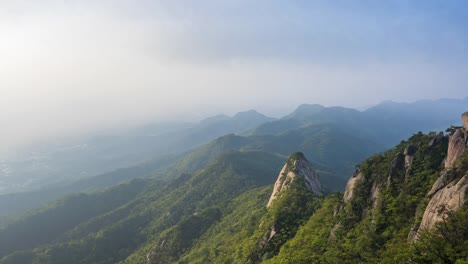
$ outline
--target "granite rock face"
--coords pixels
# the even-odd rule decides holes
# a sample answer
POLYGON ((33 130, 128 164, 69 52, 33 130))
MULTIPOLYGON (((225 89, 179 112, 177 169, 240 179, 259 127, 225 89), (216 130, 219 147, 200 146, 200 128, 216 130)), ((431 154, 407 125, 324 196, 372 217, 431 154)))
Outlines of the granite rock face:
POLYGON ((406 168, 405 175, 405 181, 410 175, 411 170, 412 166, 412 163, 414 159, 414 156, 413 156, 417 150, 417 148, 416 147, 412 145, 408 145, 405 149, 403 154, 405 155, 405 170, 406 168))
POLYGON ((468 112, 466 112, 462 114, 462 122, 464 129, 468 131, 468 112))
POLYGON ((450 136, 447 157, 445 163, 445 168, 448 169, 453 166, 456 160, 462 155, 465 150, 466 146, 465 139, 465 132, 463 128, 458 128, 460 129, 455 130, 454 134, 450 136))
POLYGON ((269 200, 267 207, 270 207, 273 201, 280 196, 281 192, 282 192, 288 189, 292 182, 298 179, 303 179, 304 183, 308 190, 317 195, 322 195, 322 191, 319 177, 315 170, 310 163, 304 156, 302 153, 295 153, 289 158, 287 162, 283 167, 274 186, 274 188, 269 200))
POLYGON ((353 197, 354 196, 354 192, 357 186, 364 180, 364 176, 362 172, 358 172, 350 178, 347 183, 343 197, 344 204, 350 201, 353 197))
POLYGON ((425 210, 419 229, 418 233, 425 230, 432 228, 435 224, 441 221, 446 217, 448 212, 457 210, 463 205, 465 201, 465 197, 468 189, 468 174, 460 179, 456 179, 450 182, 444 187, 435 193, 432 197, 430 201, 425 210))
POLYGON ((450 137, 449 140, 447 155, 445 162, 445 167, 427 195, 431 199, 425 209, 421 222, 417 231, 414 236, 410 232, 410 237, 417 239, 420 233, 431 228, 436 224, 444 219, 450 211, 455 211, 462 207, 466 200, 466 195, 468 191, 468 171, 462 171, 464 170, 458 162, 467 148, 466 143, 466 139, 468 124, 468 111, 462 115, 463 127, 457 128, 450 137))
POLYGON ((464 134, 465 144, 468 148, 468 112, 466 112, 462 114, 462 122, 464 130, 464 134))

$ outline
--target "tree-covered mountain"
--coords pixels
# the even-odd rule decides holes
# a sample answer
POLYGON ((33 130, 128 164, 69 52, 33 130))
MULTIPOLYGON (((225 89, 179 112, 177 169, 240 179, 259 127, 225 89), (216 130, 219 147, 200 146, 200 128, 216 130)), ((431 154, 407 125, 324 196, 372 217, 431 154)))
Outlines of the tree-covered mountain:
POLYGON ((7 157, 0 157, 0 194, 35 190, 53 185, 68 183, 114 170, 137 165, 150 160, 158 162, 169 156, 177 155, 207 143, 220 136, 231 133, 242 133, 252 129, 265 122, 274 120, 255 111, 251 110, 238 113, 231 117, 217 118, 208 118, 197 123, 185 123, 165 122, 145 125, 134 128, 121 129, 108 131, 84 138, 78 138, 50 141, 30 147, 18 154, 7 157))
MULTIPOLYGON (((303 153, 294 153, 287 159, 282 155, 246 149, 228 151, 193 174, 184 174, 175 179, 162 182, 150 179, 138 180, 95 194, 73 196, 60 200, 41 210, 32 214, 0 231, 1 263, 252 263, 463 263, 468 262, 468 210, 466 201, 468 186, 468 119, 464 127, 451 127, 448 135, 433 132, 426 134, 420 132, 387 151, 373 155, 357 166, 354 175, 349 179, 344 193, 324 195, 320 184, 328 176, 318 173, 314 163, 308 161, 303 153)), ((236 148, 255 140, 231 135, 230 141, 236 148)))
POLYGON ((442 130, 451 125, 459 122, 457 117, 460 113, 465 111, 468 104, 468 97, 463 99, 441 99, 432 101, 428 100, 417 101, 412 103, 399 103, 388 101, 379 104, 363 111, 359 111, 354 109, 341 107, 326 107, 315 104, 308 104, 300 105, 296 110, 280 119, 262 124, 250 132, 257 135, 279 134, 290 130, 308 126, 312 124, 334 124, 339 126, 349 132, 363 136, 370 140, 381 143, 388 148, 396 144, 401 140, 419 131, 425 132, 442 130))
POLYGON ((379 143, 367 140, 359 135, 352 134, 333 124, 320 124, 290 130, 284 133, 276 135, 263 135, 241 136, 232 134, 221 137, 210 143, 190 153, 185 157, 157 173, 156 178, 171 178, 180 174, 198 170, 202 168, 209 162, 226 151, 235 150, 258 150, 281 155, 286 159, 290 153, 297 151, 303 152, 321 173, 328 176, 323 183, 328 191, 333 190, 339 190, 343 188, 347 177, 354 169, 354 165, 360 162, 367 156, 384 148, 379 143))
POLYGON ((410 139, 383 153, 372 156, 357 167, 356 173, 349 181, 343 197, 334 195, 325 198, 322 207, 300 229, 295 237, 287 242, 278 254, 265 263, 447 263, 466 263, 468 259, 468 209, 466 201, 468 185, 468 159, 466 130, 458 127, 449 139, 441 133, 415 134, 410 139))
MULTIPOLYGON (((49 224, 64 219, 68 210, 74 207, 73 200, 66 200, 58 205, 59 209, 54 205, 9 226, 0 232, 0 239, 7 245, 9 240, 18 241, 29 239, 27 245, 43 244, 32 251, 19 251, 27 248, 21 242, 19 246, 11 245, 2 249, 3 256, 18 251, 3 260, 14 264, 18 259, 33 258, 40 263, 72 263, 79 259, 84 263, 95 263, 99 262, 114 263, 128 257, 130 253, 140 248, 152 246, 165 231, 173 239, 172 243, 188 243, 187 239, 194 239, 202 233, 182 233, 183 237, 172 236, 177 234, 177 228, 182 228, 192 222, 198 223, 190 228, 197 230, 201 228, 200 223, 208 225, 228 210, 231 199, 250 189, 270 184, 283 161, 282 157, 262 152, 229 152, 193 175, 184 175, 163 185, 150 179, 146 181, 146 188, 133 199, 117 208, 107 211, 79 223, 74 222, 64 230, 59 225, 57 230, 49 224), (31 223, 35 223, 36 237, 41 238, 36 240, 30 238, 28 232, 18 233, 14 231, 23 229, 31 223), (38 222, 34 220, 47 214, 51 216, 48 222, 38 222), (60 236, 48 236, 49 233, 60 233, 60 236), (58 212, 55 218, 53 212, 58 212)), ((115 188, 128 188, 123 185, 115 188)), ((85 201, 82 206, 86 207, 85 201)))
MULTIPOLYGON (((192 149, 220 136, 231 133, 241 133, 273 119, 252 110, 238 113, 232 117, 225 116, 208 118, 195 124, 164 123, 147 125, 131 130, 118 133, 93 137, 79 142, 65 142, 57 143, 48 148, 44 146, 39 149, 44 159, 38 159, 40 164, 23 162, 16 165, 9 163, 14 168, 19 167, 17 173, 10 173, 4 176, 15 181, 24 182, 23 178, 34 176, 34 181, 42 182, 38 184, 27 183, 34 190, 23 192, 16 192, 0 195, 0 228, 20 215, 32 209, 42 206, 62 196, 75 193, 96 191, 108 188, 135 178, 145 178, 153 176, 157 172, 185 157, 192 149), (86 171, 86 175, 76 176, 77 170, 86 171), (43 176, 54 179, 51 181, 40 178, 43 176), (65 147, 71 144, 85 147, 65 147), (88 177, 98 172, 105 172, 99 175, 88 177)), ((184 168, 181 173, 193 173, 223 153, 218 151, 208 160, 203 159, 202 166, 198 166, 194 169, 184 168)), ((176 178, 180 173, 164 174, 161 178, 176 178)), ((2 184, 9 184, 10 180, 4 180, 2 184)), ((3 174, 0 170, 0 180, 3 174)))
POLYGON ((355 174, 350 178, 344 194, 321 195, 320 185, 309 184, 324 177, 317 176, 312 164, 307 161, 301 152, 290 156, 277 178, 274 189, 271 184, 284 158, 259 151, 229 152, 193 175, 186 175, 163 184, 148 180, 120 186, 104 193, 97 193, 95 198, 104 201, 110 192, 121 193, 124 200, 104 209, 86 206, 87 201, 94 200, 84 197, 70 197, 7 228, 0 233, 1 241, 28 241, 28 243, 8 243, 3 248, 3 263, 148 263, 367 263, 437 262, 452 263, 467 259, 467 209, 465 203, 452 204, 450 200, 466 201, 468 161, 465 130, 457 128, 449 138, 441 133, 417 134, 386 152, 374 155, 358 166, 355 174), (80 203, 86 210, 81 219, 71 214, 80 203), (436 215, 426 214, 441 204, 446 206, 436 215), (49 224, 60 219, 62 224, 57 226, 49 224), (138 189, 140 194, 123 190, 134 189, 138 189), (36 220, 49 217, 49 222, 36 220))
POLYGON ((107 189, 117 185, 137 178, 142 179, 148 177, 161 168, 177 160, 181 156, 168 156, 166 157, 150 161, 132 167, 120 169, 92 177, 81 179, 71 183, 53 185, 29 192, 13 193, 0 195, 0 228, 20 216, 31 210, 45 206, 49 203, 63 196, 80 193, 90 193, 107 189))
POLYGON ((419 101, 412 103, 403 103, 385 102, 363 111, 339 107, 326 107, 318 105, 301 105, 293 112, 276 121, 253 110, 241 112, 231 117, 221 115, 208 118, 197 123, 182 123, 170 122, 150 124, 139 127, 106 132, 85 138, 56 140, 38 144, 18 154, 0 158, 0 194, 34 190, 55 184, 63 185, 84 178, 106 173, 116 169, 134 166, 147 161, 165 159, 169 156, 178 155, 207 143, 216 138, 230 133, 245 134, 249 131, 253 135, 279 135, 292 130, 309 126, 333 124, 354 135, 364 137, 381 145, 388 147, 419 131, 441 130, 458 121, 452 117, 463 111, 468 103, 468 98, 459 100, 453 99, 444 99, 433 101, 419 101))
MULTIPOLYGON (((232 117, 217 116, 203 120, 197 125, 171 123, 148 125, 110 138, 102 137, 90 139, 90 146, 96 146, 85 150, 72 148, 70 153, 57 152, 57 156, 62 156, 78 164, 79 169, 87 168, 87 159, 104 169, 107 165, 101 159, 107 159, 117 166, 124 167, 136 159, 126 157, 136 151, 141 159, 148 159, 143 163, 71 182, 51 185, 31 192, 15 193, 0 196, 0 227, 26 211, 42 206, 63 195, 104 189, 135 178, 153 177, 167 180, 178 176, 183 173, 192 173, 200 169, 226 151, 246 149, 261 150, 286 156, 295 151, 303 151, 324 177, 323 184, 327 191, 341 190, 344 186, 345 180, 354 170, 354 165, 360 162, 366 157, 377 152, 407 136, 418 131, 447 126, 457 122, 452 116, 458 115, 452 113, 464 107, 467 99, 457 100, 442 99, 435 101, 422 101, 405 104, 401 103, 385 102, 362 112, 357 110, 338 107, 325 107, 318 105, 301 105, 297 110, 281 119, 274 121, 254 111, 241 112, 232 117), (183 151, 216 136, 224 133, 245 131, 253 127, 257 127, 242 137, 231 135, 224 136, 204 146, 188 151, 183 151), (122 163, 108 154, 121 155, 122 163), (86 152, 93 149, 98 151, 92 154, 86 152), (75 156, 83 150, 84 156, 75 156)), ((50 158, 52 162, 68 164, 68 160, 50 158)))
POLYGON ((289 154, 296 151, 302 151, 316 167, 320 174, 325 175, 322 183, 327 192, 341 190, 344 186, 347 176, 353 172, 354 166, 367 156, 383 149, 381 144, 366 139, 358 134, 351 133, 334 124, 318 124, 291 130, 277 135, 263 135, 241 136, 231 134, 220 137, 211 142, 192 151, 185 153, 152 160, 135 166, 80 180, 70 184, 54 186, 31 192, 4 195, 0 196, 0 221, 3 217, 4 222, 26 211, 39 206, 44 205, 48 202, 67 194, 103 189, 135 178, 151 178, 167 180, 173 179, 184 173, 192 173, 201 169, 224 153, 233 150, 251 150, 262 151, 282 156, 285 160, 289 154))

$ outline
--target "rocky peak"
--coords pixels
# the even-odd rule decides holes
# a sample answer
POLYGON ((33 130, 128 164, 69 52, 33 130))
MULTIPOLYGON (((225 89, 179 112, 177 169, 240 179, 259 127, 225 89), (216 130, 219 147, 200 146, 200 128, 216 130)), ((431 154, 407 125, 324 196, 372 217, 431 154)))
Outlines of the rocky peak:
POLYGON ((453 166, 455 161, 462 155, 465 150, 466 145, 465 141, 465 137, 466 131, 464 128, 459 128, 455 130, 455 132, 450 136, 449 141, 448 150, 446 159, 445 164, 445 168, 448 169, 453 166))
POLYGON ((322 195, 321 185, 318 174, 316 172, 309 161, 305 158, 304 154, 300 152, 296 152, 291 155, 286 163, 283 167, 274 186, 274 188, 269 200, 267 207, 270 207, 272 203, 275 199, 279 197, 281 192, 288 189, 293 181, 298 180, 298 179, 303 180, 305 185, 308 190, 317 195, 322 195))
POLYGON ((350 178, 347 183, 343 197, 344 204, 350 201, 354 196, 354 192, 357 186, 364 180, 364 176, 362 172, 358 172, 350 178))
POLYGON ((458 210, 465 202, 468 189, 468 171, 464 171, 463 166, 458 162, 467 148, 466 142, 467 138, 468 118, 468 112, 465 112, 462 116, 463 127, 457 128, 455 129, 449 139, 449 142, 447 156, 445 162, 445 168, 441 173, 429 192, 427 196, 431 198, 424 212, 418 231, 414 237, 410 235, 410 239, 417 238, 420 232, 431 228, 437 223, 443 220, 446 216, 448 212, 458 210))
POLYGON ((468 112, 464 112, 462 115, 462 122, 464 130, 464 136, 465 144, 468 148, 468 112))
POLYGON ((462 114, 462 122, 464 129, 468 131, 468 112, 466 112, 462 114))

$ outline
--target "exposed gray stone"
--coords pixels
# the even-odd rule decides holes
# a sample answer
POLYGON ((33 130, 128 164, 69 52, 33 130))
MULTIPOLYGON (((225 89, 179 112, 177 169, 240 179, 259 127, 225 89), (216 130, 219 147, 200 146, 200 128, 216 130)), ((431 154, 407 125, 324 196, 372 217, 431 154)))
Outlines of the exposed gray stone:
POLYGON ((376 181, 374 182, 371 189, 372 208, 373 209, 375 209, 379 203, 380 188, 376 181))
POLYGON ((362 172, 358 172, 350 178, 347 183, 346 187, 343 197, 344 204, 350 201, 353 197, 354 196, 354 192, 357 186, 364 180, 364 176, 362 172))
POLYGON ((311 192, 318 195, 322 195, 320 180, 318 175, 308 160, 303 157, 301 154, 300 157, 294 160, 289 160, 283 167, 274 186, 274 188, 269 200, 267 207, 270 207, 272 203, 280 194, 283 190, 287 190, 292 182, 297 179, 299 175, 303 176, 305 185, 311 192))
POLYGON ((468 131, 468 112, 466 112, 462 114, 462 122, 464 129, 468 131))
POLYGON ((448 169, 453 166, 453 165, 458 158, 462 155, 465 150, 464 132, 462 128, 460 128, 455 131, 453 135, 450 136, 449 141, 447 156, 445 162, 445 168, 448 169))
POLYGON ((414 161, 414 156, 410 155, 406 155, 405 158, 405 170, 406 168, 405 177, 405 181, 409 176, 411 171, 412 165, 413 159, 414 161))
POLYGON ((403 154, 406 155, 414 155, 414 154, 417 150, 416 146, 412 145, 408 145, 405 149, 403 154))
POLYGON ((418 230, 418 234, 423 231, 431 228, 437 223, 441 221, 446 217, 449 211, 456 211, 463 205, 465 201, 465 197, 468 187, 468 175, 466 175, 460 179, 456 179, 445 186, 434 194, 426 208, 418 230))
POLYGON ((446 171, 445 171, 441 173, 441 174, 433 185, 430 191, 428 192, 427 197, 431 197, 438 191, 444 187, 448 182, 448 176, 446 171))

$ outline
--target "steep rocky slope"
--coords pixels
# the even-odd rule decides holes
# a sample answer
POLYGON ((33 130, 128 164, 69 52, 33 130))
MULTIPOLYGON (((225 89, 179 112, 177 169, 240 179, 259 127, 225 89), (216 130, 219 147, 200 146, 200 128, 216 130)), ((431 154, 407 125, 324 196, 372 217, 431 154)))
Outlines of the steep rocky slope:
POLYGON ((349 180, 343 196, 332 195, 325 198, 321 206, 304 225, 300 227, 295 236, 282 246, 278 255, 271 259, 266 263, 456 263, 466 263, 468 259, 468 208, 466 195, 468 187, 468 162, 466 132, 468 114, 464 113, 462 118, 464 127, 453 127, 447 130, 448 135, 433 133, 425 134, 419 133, 386 152, 372 156, 357 167, 357 171, 349 180))
MULTIPOLYGON (((193 174, 184 174, 173 180, 163 183, 152 180, 139 181, 127 186, 123 185, 111 192, 120 202, 103 201, 104 205, 89 211, 84 219, 78 219, 68 212, 74 208, 85 208, 93 204, 90 198, 70 199, 32 215, 0 232, 2 263, 226 263, 466 263, 468 259, 468 218, 467 189, 468 157, 465 122, 463 127, 451 127, 444 133, 418 133, 387 151, 373 155, 357 166, 343 193, 323 195, 322 182, 328 175, 317 172, 315 163, 309 162, 303 153, 295 152, 285 161, 284 156, 265 152, 248 150, 247 146, 275 144, 269 139, 268 144, 251 137, 245 138, 232 135, 215 144, 220 150, 231 150, 193 174), (7 242, 30 239, 27 244, 7 242), (34 230, 32 237, 21 230, 34 230), (232 150, 234 145, 243 151, 232 150)), ((204 152, 204 159, 194 167, 209 161, 210 154, 208 147, 204 152)), ((98 193, 95 197, 109 197, 107 193, 98 193)))
POLYGON ((447 156, 444 164, 444 168, 436 181, 427 195, 430 200, 424 212, 420 225, 418 229, 418 233, 431 229, 436 224, 444 220, 447 216, 449 212, 458 210, 463 206, 466 201, 465 197, 468 190, 468 165, 466 160, 462 158, 463 154, 467 152, 468 144, 467 140, 468 122, 468 111, 462 115, 463 127, 455 128, 455 130, 449 139, 447 156))
MULTIPOLYGON (((33 153, 41 153, 41 165, 30 163, 31 159, 19 159, 19 163, 1 164, 14 169, 15 173, 26 176, 43 174, 54 182, 63 177, 74 181, 65 185, 59 184, 31 192, 0 196, 0 225, 30 209, 46 204, 62 195, 100 190, 132 179, 153 176, 163 179, 173 179, 183 173, 192 173, 204 167, 221 153, 214 151, 200 159, 194 158, 199 149, 191 153, 182 153, 228 133, 242 133, 251 128, 251 143, 243 147, 282 154, 286 157, 295 150, 304 152, 320 173, 328 176, 323 178, 322 183, 325 192, 342 190, 347 178, 354 171, 354 166, 368 156, 395 144, 415 132, 443 129, 458 119, 455 114, 466 107, 468 98, 460 100, 451 100, 423 101, 406 104, 386 102, 362 112, 339 107, 325 107, 318 105, 301 105, 295 112, 275 121, 254 111, 241 112, 232 117, 220 115, 202 121, 198 124, 184 124, 170 123, 152 124, 126 131, 66 142, 58 142, 37 148, 33 153), (138 163, 144 160, 149 161, 143 164, 75 182, 79 173, 82 177, 138 163)), ((14 186, 21 186, 25 182, 23 177, 7 177, 16 182, 14 186)), ((37 180, 32 186, 40 187, 37 180)))
POLYGON ((283 167, 274 186, 274 188, 267 205, 267 207, 270 207, 275 199, 277 199, 281 194, 289 189, 294 180, 302 180, 308 190, 317 195, 322 195, 321 185, 319 177, 317 173, 313 168, 309 161, 304 157, 303 153, 298 152, 291 155, 288 161, 283 167))

